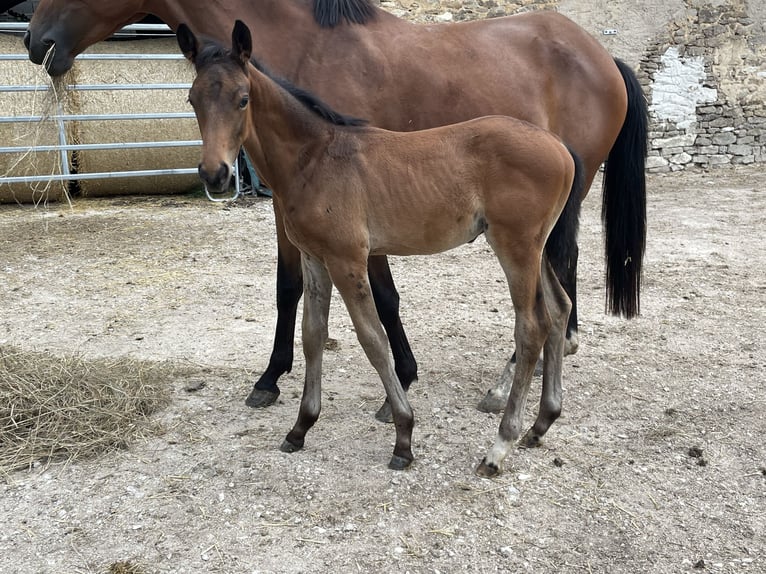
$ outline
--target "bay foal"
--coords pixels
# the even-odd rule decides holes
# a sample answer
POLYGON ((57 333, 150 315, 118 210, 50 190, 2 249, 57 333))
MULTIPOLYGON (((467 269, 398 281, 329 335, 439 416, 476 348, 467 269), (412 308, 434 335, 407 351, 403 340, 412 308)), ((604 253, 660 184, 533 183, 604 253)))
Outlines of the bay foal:
POLYGON ((543 394, 538 418, 523 440, 535 445, 559 414, 561 407, 561 376, 566 328, 571 303, 542 252, 552 229, 562 245, 574 245, 582 181, 578 161, 556 136, 525 122, 502 116, 489 116, 454 125, 416 132, 401 133, 363 126, 361 121, 335 113, 311 94, 269 76, 257 62, 251 61, 252 39, 248 26, 237 20, 233 30, 231 51, 213 43, 201 43, 187 26, 180 25, 177 34, 182 53, 194 63, 197 74, 189 94, 201 131, 203 143, 199 175, 211 191, 220 191, 228 184, 237 152, 242 144, 273 192, 288 240, 301 250, 304 275, 303 349, 306 361, 305 384, 297 421, 281 446, 288 453, 303 448, 306 433, 320 416, 322 355, 326 339, 330 299, 333 283, 341 294, 366 355, 382 379, 396 428, 396 441, 389 467, 402 470, 412 462, 411 436, 414 420, 408 398, 397 378, 385 334, 377 314, 368 279, 368 256, 430 254, 451 249, 484 234, 506 274, 516 315, 515 334, 517 361, 512 387, 496 441, 476 471, 487 477, 500 472, 502 462, 520 434, 525 403, 537 358, 544 349, 543 394))

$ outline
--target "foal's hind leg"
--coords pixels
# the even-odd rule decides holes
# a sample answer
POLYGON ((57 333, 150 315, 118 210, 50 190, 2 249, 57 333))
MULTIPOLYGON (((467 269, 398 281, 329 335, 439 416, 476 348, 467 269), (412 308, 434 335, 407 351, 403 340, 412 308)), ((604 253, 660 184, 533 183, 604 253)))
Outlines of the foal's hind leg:
POLYGON ((318 419, 321 407, 321 387, 323 350, 328 336, 328 319, 332 284, 329 276, 322 263, 304 254, 303 261, 304 286, 305 294, 302 327, 303 348, 306 364, 304 388, 297 421, 281 446, 281 450, 288 452, 295 452, 303 447, 306 433, 318 419))
MULTIPOLYGON (((517 353, 517 363, 514 370, 513 382, 495 442, 476 470, 477 474, 488 477, 499 473, 504 459, 521 433, 524 412, 528 394, 536 363, 550 329, 550 320, 544 299, 545 295, 540 274, 540 252, 536 252, 531 246, 526 249, 526 253, 518 254, 514 262, 512 256, 502 250, 502 245, 488 235, 488 240, 498 256, 508 279, 516 316, 515 327, 515 341, 517 353)), ((524 251, 524 246, 518 246, 519 251, 524 251)))
POLYGON ((378 373, 383 383, 391 410, 396 433, 396 440, 393 455, 389 463, 390 468, 399 470, 408 467, 414 459, 411 449, 411 438, 414 421, 414 417, 405 392, 397 377, 394 364, 389 351, 386 335, 380 323, 372 297, 372 292, 369 284, 366 263, 357 263, 345 258, 333 262, 329 262, 327 266, 334 283, 343 298, 353 323, 358 339, 371 363, 378 373))
POLYGON ((520 444, 525 447, 538 447, 542 437, 560 414, 562 403, 562 367, 565 348, 565 337, 570 310, 572 306, 570 300, 547 260, 543 262, 542 275, 546 306, 551 317, 551 328, 544 346, 544 359, 542 393, 538 415, 534 424, 522 439, 520 444))
MULTIPOLYGON (((417 364, 402 325, 399 313, 399 296, 394 284, 387 258, 383 256, 375 256, 368 259, 368 273, 378 315, 388 336, 394 360, 396 373, 403 389, 407 391, 412 383, 417 379, 417 364)), ((376 413, 375 418, 382 422, 393 422, 390 404, 387 399, 376 413)))

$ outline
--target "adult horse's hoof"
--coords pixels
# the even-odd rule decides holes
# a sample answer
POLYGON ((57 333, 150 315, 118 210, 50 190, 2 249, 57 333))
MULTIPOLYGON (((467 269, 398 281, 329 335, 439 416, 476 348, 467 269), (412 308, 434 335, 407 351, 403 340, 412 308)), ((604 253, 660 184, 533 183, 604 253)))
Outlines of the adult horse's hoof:
POLYGON ((567 335, 565 341, 564 352, 564 356, 568 356, 577 353, 579 346, 579 338, 577 332, 572 332, 567 335))
POLYGON ((389 468, 393 470, 404 470, 408 468, 412 463, 412 459, 396 455, 393 455, 388 465, 389 468))
POLYGON ((246 405, 253 408, 264 408, 270 406, 276 401, 280 394, 280 392, 277 388, 276 392, 254 388, 253 389, 247 398, 245 402, 246 405))
POLYGON ((375 418, 379 421, 385 423, 393 423, 393 416, 390 404, 387 398, 375 414, 375 418))
POLYGON ((498 466, 494 464, 486 462, 486 458, 484 458, 476 469, 475 473, 480 477, 487 478, 491 478, 500 475, 500 470, 498 466))
POLYGON ((488 391, 486 396, 481 400, 477 407, 478 410, 489 413, 500 413, 504 411, 507 403, 507 398, 502 396, 493 389, 488 391))
POLYGON ((285 439, 281 445, 280 448, 281 451, 287 453, 293 453, 298 451, 302 449, 304 445, 304 441, 300 441, 297 443, 292 443, 289 439, 285 439))

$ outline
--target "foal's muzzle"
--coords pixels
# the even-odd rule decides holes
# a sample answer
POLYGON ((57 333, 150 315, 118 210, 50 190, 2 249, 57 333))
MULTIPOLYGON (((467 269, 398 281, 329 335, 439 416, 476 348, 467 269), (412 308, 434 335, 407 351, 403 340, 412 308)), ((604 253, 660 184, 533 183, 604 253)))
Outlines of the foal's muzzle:
POLYGON ((211 193, 222 193, 227 191, 232 174, 232 168, 226 162, 221 162, 215 170, 210 171, 200 162, 198 169, 199 176, 211 193))

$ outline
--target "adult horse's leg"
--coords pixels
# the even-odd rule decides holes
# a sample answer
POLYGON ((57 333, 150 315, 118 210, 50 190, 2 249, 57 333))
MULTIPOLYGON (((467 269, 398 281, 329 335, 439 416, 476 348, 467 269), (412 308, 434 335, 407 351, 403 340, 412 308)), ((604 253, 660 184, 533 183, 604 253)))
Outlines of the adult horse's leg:
POLYGON ((414 422, 413 413, 404 390, 397 377, 394 364, 390 354, 387 339, 377 314, 368 279, 367 265, 346 258, 327 262, 327 267, 335 285, 343 299, 353 323, 357 337, 369 360, 381 378, 391 410, 393 420, 396 431, 396 440, 392 458, 389 463, 390 468, 398 470, 408 467, 414 459, 411 448, 411 439, 414 422))
POLYGON ((526 448, 539 446, 540 440, 560 414, 562 406, 562 367, 564 354, 567 319, 570 313, 571 303, 550 264, 544 260, 542 270, 543 286, 547 308, 551 319, 551 329, 544 345, 544 358, 542 391, 538 415, 534 424, 522 439, 520 444, 526 448))
POLYGON ((491 477, 500 473, 503 461, 520 435, 527 398, 536 363, 550 330, 551 321, 545 301, 545 296, 540 273, 540 253, 536 258, 534 253, 519 254, 515 263, 503 246, 503 240, 492 239, 487 239, 500 260, 509 283, 516 316, 514 332, 517 356, 517 362, 513 371, 513 381, 495 442, 476 470, 478 476, 491 477))
POLYGON ((592 179, 580 157, 569 147, 575 166, 574 178, 567 202, 551 232, 546 242, 545 251, 546 257, 557 280, 566 293, 571 303, 571 312, 569 313, 564 346, 564 356, 574 354, 579 346, 577 333, 578 325, 577 321, 576 292, 577 266, 579 254, 578 237, 581 205, 592 179))
POLYGON ((301 253, 287 238, 277 203, 275 201, 274 208, 276 223, 278 256, 277 269, 277 323, 273 348, 269 363, 265 371, 255 384, 245 402, 248 406, 256 408, 267 407, 275 402, 280 393, 277 383, 279 377, 283 374, 291 371, 294 354, 294 337, 298 303, 303 292, 303 279, 301 267, 301 253))
POLYGON ((295 452, 303 447, 306 434, 318 419, 321 408, 321 387, 323 350, 328 337, 328 319, 332 285, 329 275, 322 264, 309 256, 304 255, 302 267, 305 278, 305 294, 302 327, 303 348, 306 364, 304 388, 297 421, 286 437, 281 447, 283 452, 295 452))
MULTIPOLYGON (((378 315, 386 331, 390 343, 395 365, 395 371, 403 389, 407 391, 412 383, 417 379, 417 364, 401 322, 399 312, 399 296, 394 284, 387 258, 383 256, 369 257, 368 266, 368 273, 378 315)), ((393 422, 390 404, 387 399, 376 413, 375 418, 383 422, 393 422)))

